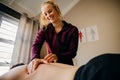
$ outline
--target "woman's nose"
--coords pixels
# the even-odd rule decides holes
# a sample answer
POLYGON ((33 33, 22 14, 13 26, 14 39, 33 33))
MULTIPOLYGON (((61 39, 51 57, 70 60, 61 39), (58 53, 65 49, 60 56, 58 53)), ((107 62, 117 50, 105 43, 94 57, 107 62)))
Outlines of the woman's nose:
POLYGON ((50 16, 50 14, 47 14, 48 19, 50 16))
POLYGON ((47 16, 48 20, 51 16, 49 13, 47 16))

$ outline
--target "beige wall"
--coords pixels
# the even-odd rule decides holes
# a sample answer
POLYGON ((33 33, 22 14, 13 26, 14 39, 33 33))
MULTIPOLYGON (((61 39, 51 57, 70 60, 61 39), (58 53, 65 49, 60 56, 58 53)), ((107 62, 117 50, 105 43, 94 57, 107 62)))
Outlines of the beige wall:
POLYGON ((81 65, 85 63, 90 59, 95 56, 105 53, 120 53, 120 1, 118 0, 80 0, 80 2, 73 8, 64 16, 64 20, 65 20, 75 25, 80 29, 88 27, 93 25, 97 25, 98 34, 99 36, 99 40, 90 42, 90 41, 85 42, 87 43, 79 44, 79 46, 76 58, 74 59, 75 61, 75 65, 81 65))

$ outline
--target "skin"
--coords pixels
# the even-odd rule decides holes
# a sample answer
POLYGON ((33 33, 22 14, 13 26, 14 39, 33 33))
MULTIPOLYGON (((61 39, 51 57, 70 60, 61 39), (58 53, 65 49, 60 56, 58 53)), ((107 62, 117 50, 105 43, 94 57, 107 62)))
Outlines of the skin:
POLYGON ((6 73, 1 76, 0 75, 0 80, 24 80, 24 78, 28 76, 27 71, 27 66, 26 65, 22 66, 16 67, 10 70, 6 73))
POLYGON ((46 4, 42 6, 41 9, 42 13, 45 17, 46 19, 50 21, 50 23, 55 24, 57 24, 58 21, 60 21, 58 12, 55 10, 53 6, 49 4, 46 4))
POLYGON ((77 66, 72 66, 64 64, 56 63, 48 63, 44 64, 39 64, 38 68, 32 73, 30 74, 28 74, 27 67, 28 67, 27 65, 19 66, 15 68, 14 68, 2 76, 1 75, 0 80, 74 80, 74 76, 78 68, 77 66), (59 71, 59 75, 58 73, 59 71))

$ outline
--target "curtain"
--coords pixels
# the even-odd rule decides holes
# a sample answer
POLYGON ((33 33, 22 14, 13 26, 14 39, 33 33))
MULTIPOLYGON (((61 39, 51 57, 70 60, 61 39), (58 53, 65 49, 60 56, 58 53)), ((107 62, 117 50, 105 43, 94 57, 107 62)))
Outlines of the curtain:
POLYGON ((12 57, 11 66, 18 63, 23 63, 27 64, 30 60, 30 56, 31 48, 34 38, 38 30, 39 26, 39 21, 34 19, 35 18, 28 18, 27 14, 22 14, 21 18, 20 19, 20 23, 18 29, 17 35, 16 36, 16 40, 14 46, 13 53, 12 57))

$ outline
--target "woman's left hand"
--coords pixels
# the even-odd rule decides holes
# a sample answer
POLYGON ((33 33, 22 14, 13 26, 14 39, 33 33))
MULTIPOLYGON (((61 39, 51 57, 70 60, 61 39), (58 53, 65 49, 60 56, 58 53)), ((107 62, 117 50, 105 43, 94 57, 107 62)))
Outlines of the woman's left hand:
POLYGON ((57 58, 56 54, 50 53, 48 54, 43 58, 50 63, 52 63, 55 62, 53 63, 57 62, 58 58, 57 58))

